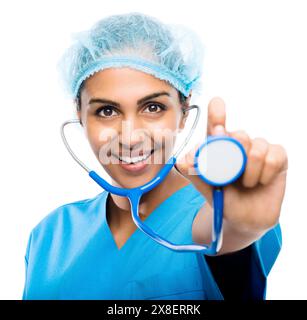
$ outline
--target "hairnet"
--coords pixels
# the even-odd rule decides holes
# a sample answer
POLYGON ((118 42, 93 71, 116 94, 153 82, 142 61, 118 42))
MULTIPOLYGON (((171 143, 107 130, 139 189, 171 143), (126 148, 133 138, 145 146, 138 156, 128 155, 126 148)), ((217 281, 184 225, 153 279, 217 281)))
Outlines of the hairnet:
POLYGON ((112 67, 130 67, 150 74, 162 80, 167 81, 187 97, 192 90, 200 91, 203 56, 203 47, 201 41, 195 32, 182 25, 171 25, 165 24, 153 17, 140 13, 130 13, 126 14, 113 15, 100 20, 88 30, 79 32, 73 34, 73 43, 66 51, 58 62, 58 67, 63 84, 71 97, 75 98, 83 81, 98 71, 112 67))

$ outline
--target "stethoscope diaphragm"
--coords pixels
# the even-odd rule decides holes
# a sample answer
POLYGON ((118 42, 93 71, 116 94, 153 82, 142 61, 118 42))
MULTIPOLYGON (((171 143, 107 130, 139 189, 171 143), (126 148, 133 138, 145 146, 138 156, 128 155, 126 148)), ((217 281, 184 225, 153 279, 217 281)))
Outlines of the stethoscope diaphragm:
POLYGON ((211 185, 217 187, 225 186, 233 182, 239 178, 245 169, 247 157, 244 149, 240 142, 228 136, 208 136, 206 141, 198 149, 195 154, 194 165, 196 171, 202 180, 211 185))

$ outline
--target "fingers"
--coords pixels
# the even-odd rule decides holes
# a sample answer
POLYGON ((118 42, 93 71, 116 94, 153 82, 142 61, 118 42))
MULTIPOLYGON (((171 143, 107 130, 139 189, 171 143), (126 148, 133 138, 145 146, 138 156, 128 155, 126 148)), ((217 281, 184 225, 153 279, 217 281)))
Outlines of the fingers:
POLYGON ((240 180, 243 186, 251 189, 260 183, 264 185, 269 183, 281 172, 287 170, 288 166, 288 161, 287 154, 284 148, 280 145, 269 144, 264 138, 257 138, 251 139, 245 131, 237 131, 235 132, 229 132, 229 136, 239 141, 243 146, 247 156, 247 161, 245 170, 240 180))
POLYGON ((267 153, 264 165, 260 179, 260 182, 264 185, 268 184, 271 181, 280 173, 287 170, 288 168, 288 159, 287 154, 285 150, 281 145, 271 144, 267 153))
POLYGON ((269 143, 265 139, 261 138, 256 138, 251 141, 249 149, 247 153, 247 162, 245 171, 242 178, 242 182, 245 187, 251 188, 256 186, 260 181, 260 176, 261 178, 263 168, 264 168, 266 156, 269 149, 269 143))
MULTIPOLYGON (((247 161, 245 171, 238 181, 238 185, 242 183, 243 187, 252 188, 258 185, 259 183, 265 185, 269 183, 282 171, 287 170, 288 164, 287 155, 285 150, 282 146, 269 144, 265 139, 259 138, 251 139, 248 134, 244 131, 227 132, 226 127, 226 110, 224 101, 220 97, 215 97, 208 103, 207 134, 209 136, 220 135, 227 135, 237 140, 242 144, 247 156, 247 161)), ((211 187, 207 185, 199 178, 193 165, 195 153, 202 143, 200 143, 187 154, 177 162, 176 167, 184 176, 191 180, 198 190, 202 192, 207 198, 210 198, 211 187)))
POLYGON ((241 130, 237 131, 231 132, 229 132, 229 136, 239 141, 242 145, 246 153, 247 155, 249 151, 251 146, 251 140, 249 136, 245 131, 241 130))
POLYGON ((209 102, 208 107, 207 128, 207 135, 226 135, 226 110, 224 101, 220 98, 219 97, 215 97, 209 102))

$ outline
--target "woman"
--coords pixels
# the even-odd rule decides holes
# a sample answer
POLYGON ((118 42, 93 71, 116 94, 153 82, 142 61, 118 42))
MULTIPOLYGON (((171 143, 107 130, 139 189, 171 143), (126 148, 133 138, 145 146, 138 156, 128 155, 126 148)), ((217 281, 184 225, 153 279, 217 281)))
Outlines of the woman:
MULTIPOLYGON (((191 31, 177 26, 173 28, 151 17, 136 13, 108 17, 100 21, 89 30, 75 35, 76 43, 64 54, 60 65, 64 81, 77 107, 77 114, 94 153, 112 180, 112 184, 124 188, 132 188, 145 184, 155 176, 172 153, 177 132, 183 130, 189 112, 184 110, 189 106, 192 93, 200 89, 202 54, 201 43, 191 31)), ((161 246, 137 229, 131 218, 129 200, 105 191, 93 198, 67 204, 56 209, 38 224, 31 233, 26 253, 26 280, 23 299, 223 299, 225 288, 221 283, 210 259, 199 253, 177 253, 161 246)), ((236 258, 235 253, 250 249, 248 270, 250 284, 258 277, 256 285, 263 286, 257 294, 241 294, 242 299, 251 296, 264 299, 265 280, 279 252, 281 237, 278 222, 286 182, 287 156, 282 146, 269 144, 264 138, 251 139, 244 131, 227 132, 225 128, 225 107, 222 99, 216 98, 209 103, 208 110, 207 135, 228 135, 240 141, 244 147, 248 158, 245 172, 237 182, 225 188, 224 209, 223 246, 217 255, 236 258)), ((163 182, 142 197, 139 208, 142 220, 165 238, 179 244, 196 242, 209 244, 211 237, 212 205, 212 189, 194 173, 193 162, 197 145, 178 162, 163 182)))

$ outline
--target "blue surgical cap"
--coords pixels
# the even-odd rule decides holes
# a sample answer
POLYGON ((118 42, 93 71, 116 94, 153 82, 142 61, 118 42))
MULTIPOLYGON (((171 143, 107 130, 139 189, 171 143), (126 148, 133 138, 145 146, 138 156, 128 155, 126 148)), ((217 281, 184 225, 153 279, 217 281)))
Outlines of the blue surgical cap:
POLYGON ((152 75, 169 83, 187 97, 192 89, 200 93, 203 56, 204 50, 201 40, 195 32, 183 25, 172 25, 166 24, 153 17, 140 13, 130 13, 109 16, 99 21, 88 30, 72 34, 74 42, 65 52, 58 63, 58 68, 60 72, 60 78, 70 97, 76 98, 83 81, 98 71, 108 68, 130 67, 152 75))

